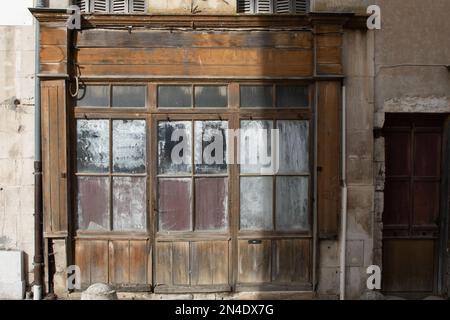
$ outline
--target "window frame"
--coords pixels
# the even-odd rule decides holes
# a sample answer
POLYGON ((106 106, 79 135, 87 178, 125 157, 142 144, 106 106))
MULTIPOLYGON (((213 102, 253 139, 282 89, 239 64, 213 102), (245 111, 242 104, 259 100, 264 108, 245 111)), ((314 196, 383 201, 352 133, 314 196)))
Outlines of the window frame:
POLYGON ((73 170, 72 175, 72 184, 74 187, 72 206, 73 210, 73 228, 77 235, 100 235, 104 234, 113 235, 137 234, 144 235, 148 235, 149 223, 149 219, 148 192, 151 187, 148 177, 150 160, 148 156, 149 144, 149 127, 147 118, 139 115, 132 116, 100 114, 79 114, 75 113, 73 124, 71 127, 73 145, 75 146, 71 160, 73 170), (113 145, 113 120, 140 120, 145 121, 145 139, 146 155, 145 164, 146 168, 144 173, 128 173, 114 172, 113 145), (145 205, 145 228, 141 230, 114 230, 113 193, 113 183, 114 177, 123 177, 140 178, 145 179, 146 194, 145 205), (81 229, 78 228, 78 218, 79 218, 77 205, 78 203, 78 177, 101 177, 108 178, 109 192, 109 216, 109 229, 99 231, 95 230, 81 229), (108 147, 109 155, 107 172, 78 172, 77 167, 77 124, 78 120, 108 120, 108 147))
MULTIPOLYGON (((141 119, 146 121, 146 145, 147 149, 146 170, 146 209, 147 214, 146 219, 147 228, 144 232, 114 231, 100 232, 96 231, 78 230, 74 227, 73 233, 78 237, 89 238, 126 238, 133 237, 149 239, 172 240, 200 239, 205 238, 209 240, 231 240, 234 234, 240 240, 266 237, 274 239, 283 238, 312 238, 315 223, 313 195, 315 190, 314 177, 315 125, 314 121, 315 91, 315 83, 311 80, 248 80, 244 79, 214 80, 185 79, 185 80, 136 81, 136 82, 122 80, 106 81, 85 81, 87 85, 120 85, 147 85, 146 108, 92 107, 77 107, 74 99, 70 124, 71 136, 71 148, 75 148, 75 152, 71 151, 71 167, 76 169, 76 119, 107 119, 111 121, 117 119, 133 120, 141 119), (308 206, 309 230, 300 232, 284 231, 275 231, 275 225, 273 231, 240 231, 240 168, 238 164, 228 164, 228 227, 224 230, 217 230, 162 233, 158 232, 157 212, 158 200, 158 186, 157 129, 158 121, 171 121, 182 120, 190 121, 205 120, 228 121, 228 129, 238 129, 242 120, 309 120, 309 181, 308 206), (157 95, 158 85, 192 85, 194 97, 194 85, 227 85, 228 108, 157 108, 157 95), (276 92, 273 96, 274 102, 273 108, 240 108, 240 85, 271 85, 275 87, 279 85, 303 85, 308 87, 309 105, 303 108, 277 108, 275 104, 276 92)), ((77 195, 76 172, 72 170, 71 177, 74 189, 71 193, 72 225, 77 226, 78 217, 76 202, 77 195)), ((274 181, 273 191, 275 196, 276 190, 274 181)), ((112 188, 109 195, 112 202, 112 188)), ((195 184, 194 174, 191 183, 195 184)), ((195 197, 194 188, 191 196, 195 197)), ((215 175, 205 175, 209 177, 215 177, 215 175)), ((273 205, 275 211, 275 197, 273 205)))

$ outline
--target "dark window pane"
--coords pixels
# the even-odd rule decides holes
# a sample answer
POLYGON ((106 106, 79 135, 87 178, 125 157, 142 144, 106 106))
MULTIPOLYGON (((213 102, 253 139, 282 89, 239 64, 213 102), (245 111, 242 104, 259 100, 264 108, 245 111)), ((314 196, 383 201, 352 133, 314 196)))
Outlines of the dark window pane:
POLYGON ((273 230, 273 177, 241 177, 240 182, 240 230, 273 230))
POLYGON ((309 121, 289 120, 284 121, 277 121, 277 127, 279 130, 279 173, 309 173, 309 121))
POLYGON ((300 108, 309 106, 309 102, 308 87, 306 86, 300 86, 291 85, 287 86, 276 86, 276 92, 277 108, 300 108))
POLYGON ((175 86, 171 85, 169 86, 158 86, 158 108, 188 108, 192 107, 192 86, 175 86))
POLYGON ((159 179, 159 207, 158 211, 159 223, 159 231, 188 231, 192 230, 191 220, 191 204, 192 200, 191 183, 191 178, 186 178, 182 179, 159 179))
POLYGON ((195 180, 195 188, 196 224, 196 230, 222 230, 227 229, 228 223, 228 178, 199 178, 195 180))
POLYGON ((309 182, 307 177, 282 177, 278 176, 276 179, 276 230, 289 231, 309 230, 308 205, 308 186, 309 182))
POLYGON ((140 108, 145 107, 146 103, 146 92, 147 94, 146 86, 112 86, 112 107, 123 107, 140 108))
POLYGON ((145 173, 146 165, 146 125, 145 120, 113 120, 113 166, 114 172, 129 173, 145 173))
POLYGON ((188 121, 179 121, 177 122, 159 122, 158 127, 158 172, 161 174, 171 174, 190 173, 192 170, 192 143, 191 139, 192 131, 192 122, 188 121))
POLYGON ((259 120, 247 120, 241 121, 240 142, 240 167, 242 173, 255 173, 260 174, 271 170, 269 170, 272 164, 271 131, 273 128, 273 121, 259 120))
POLYGON ((245 86, 240 86, 240 104, 242 108, 251 108, 255 107, 262 108, 273 108, 273 86, 269 85, 263 86, 249 86, 243 85, 245 86))
POLYGON ((202 108, 227 108, 228 104, 227 86, 195 86, 195 107, 202 108))
POLYGON ((195 163, 196 173, 210 174, 227 173, 227 137, 228 121, 195 121, 195 163))
POLYGON ((109 86, 84 85, 80 86, 80 87, 77 99, 77 106, 82 107, 109 107, 109 86))
POLYGON ((109 171, 109 120, 77 120, 77 168, 78 172, 84 172, 103 173, 109 171))
POLYGON ((142 177, 113 177, 113 230, 126 231, 139 230, 141 231, 146 229, 146 178, 142 177))
POLYGON ((77 207, 78 209, 78 227, 82 230, 109 230, 109 193, 110 195, 109 186, 109 177, 78 177, 77 207))

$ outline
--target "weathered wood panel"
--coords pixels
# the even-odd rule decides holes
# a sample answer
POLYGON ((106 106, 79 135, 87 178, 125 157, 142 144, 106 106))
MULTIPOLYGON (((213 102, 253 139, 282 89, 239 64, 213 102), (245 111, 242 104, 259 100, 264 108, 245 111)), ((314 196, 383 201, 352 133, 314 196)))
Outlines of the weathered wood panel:
POLYGON ((152 77, 170 77, 174 78, 179 77, 206 78, 210 77, 221 78, 225 77, 242 78, 258 78, 265 77, 288 78, 308 77, 312 75, 312 65, 298 65, 285 67, 271 64, 257 65, 241 65, 237 66, 233 65, 217 66, 189 65, 144 65, 87 65, 80 65, 81 74, 86 77, 90 76, 119 77, 145 76, 152 77))
POLYGON ((229 241, 176 241, 174 242, 158 242, 156 248, 156 285, 168 287, 181 287, 187 290, 191 287, 199 288, 202 286, 208 286, 229 285, 229 241))
POLYGON ((82 286, 86 287, 91 284, 100 282, 113 284, 120 288, 137 286, 144 287, 151 283, 151 269, 149 266, 151 260, 148 240, 105 240, 77 239, 75 245, 75 264, 79 266, 81 270, 81 278, 82 286))
MULTIPOLYGON (((300 31, 296 32, 250 32, 246 33, 238 32, 211 32, 207 33, 195 32, 140 31, 131 33, 111 30, 102 30, 92 31, 88 30, 78 34, 76 58, 83 76, 157 76, 175 77, 179 76, 206 77, 307 77, 313 74, 313 65, 312 36, 309 32, 300 31)), ((53 59, 57 59, 59 55, 53 54, 53 59)))
POLYGON ((130 284, 138 284, 142 285, 147 283, 147 273, 148 267, 147 269, 148 257, 148 248, 147 241, 137 241, 132 240, 130 243, 130 258, 129 262, 130 270, 130 284))
POLYGON ((91 283, 90 270, 91 261, 90 256, 90 241, 76 241, 75 250, 75 264, 80 268, 81 276, 81 283, 83 287, 87 286, 91 283))
POLYGON ((316 71, 318 75, 343 75, 342 58, 342 27, 337 25, 316 25, 316 41, 315 39, 316 46, 316 71))
POLYGON ((64 233, 68 230, 67 220, 68 210, 68 189, 67 172, 68 168, 67 155, 67 117, 65 91, 65 81, 54 80, 56 81, 41 81, 41 106, 42 110, 41 117, 42 145, 43 175, 43 197, 44 219, 44 229, 47 236, 64 233))
POLYGON ((382 287, 384 292, 414 292, 431 293, 433 290, 435 263, 434 251, 435 249, 435 240, 391 240, 383 240, 383 282, 382 287))
POLYGON ((192 285, 215 285, 228 284, 228 241, 200 241, 196 242, 191 242, 192 261, 191 262, 192 267, 191 280, 192 285))
POLYGON ((279 283, 306 283, 310 282, 311 254, 311 241, 307 239, 287 239, 285 240, 275 240, 273 244, 274 248, 273 252, 272 275, 272 281, 279 283))
POLYGON ((173 285, 190 285, 190 278, 189 274, 190 270, 190 263, 189 259, 190 255, 189 242, 174 242, 172 248, 173 264, 172 268, 173 276, 173 285))
POLYGON ((173 277, 172 279, 173 272, 172 249, 172 242, 158 242, 156 245, 156 260, 155 264, 156 278, 155 285, 173 285, 173 277))
MULTIPOLYGON (((95 64, 103 64, 112 65, 116 64, 129 65, 164 65, 168 64, 185 65, 190 65, 221 66, 225 64, 240 66, 249 65, 261 65, 273 63, 278 63, 279 67, 287 66, 308 65, 312 64, 312 51, 306 50, 263 48, 258 49, 252 48, 154 48, 150 49, 144 48, 135 49, 123 48, 84 48, 78 50, 77 57, 77 61, 82 65, 95 64)), ((336 53, 331 51, 326 57, 330 63, 336 63, 336 53)), ((56 60, 61 58, 61 53, 54 50, 49 58, 56 60)))
POLYGON ((67 29, 65 26, 61 26, 50 24, 41 24, 40 29, 40 35, 41 39, 40 44, 40 73, 45 75, 58 74, 67 74, 68 49, 68 38, 69 40, 67 29))
POLYGON ((317 154, 318 168, 318 215, 319 237, 324 238, 335 238, 338 233, 338 224, 340 196, 340 160, 340 126, 340 105, 341 89, 340 82, 320 82, 318 87, 319 91, 318 110, 318 141, 319 141, 317 154))
POLYGON ((110 279, 109 279, 112 284, 126 284, 130 282, 130 244, 128 240, 117 240, 109 242, 109 261, 110 279))
POLYGON ((271 240, 261 240, 257 243, 251 243, 247 240, 239 240, 238 245, 238 283, 248 283, 252 284, 259 283, 267 283, 271 281, 271 259, 272 245, 271 240))
POLYGON ((262 47, 297 48, 311 49, 313 45, 313 36, 311 32, 305 31, 292 32, 280 31, 263 31, 241 32, 237 31, 223 32, 210 32, 192 31, 188 32, 172 31, 148 31, 136 30, 131 33, 125 30, 108 30, 90 29, 78 33, 76 43, 77 48, 89 47, 94 48, 141 48, 182 47, 236 47, 240 48, 247 47, 251 47, 255 48, 262 47))

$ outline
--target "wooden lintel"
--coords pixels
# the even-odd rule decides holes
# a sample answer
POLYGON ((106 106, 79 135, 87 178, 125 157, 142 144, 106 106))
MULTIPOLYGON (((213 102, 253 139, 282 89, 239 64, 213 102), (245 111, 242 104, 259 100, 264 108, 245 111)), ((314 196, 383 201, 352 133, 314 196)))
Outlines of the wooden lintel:
MULTIPOLYGON (((311 27, 318 23, 336 24, 353 28, 366 28, 365 21, 366 17, 361 16, 357 16, 351 13, 308 13, 310 14, 292 15, 243 15, 239 14, 233 15, 169 15, 135 14, 120 15, 114 14, 82 14, 82 28, 104 28, 131 27, 164 28, 208 28, 292 28, 311 27)), ((56 9, 41 9, 31 8, 30 11, 40 23, 47 23, 54 22, 65 23, 69 17, 66 10, 56 9)))

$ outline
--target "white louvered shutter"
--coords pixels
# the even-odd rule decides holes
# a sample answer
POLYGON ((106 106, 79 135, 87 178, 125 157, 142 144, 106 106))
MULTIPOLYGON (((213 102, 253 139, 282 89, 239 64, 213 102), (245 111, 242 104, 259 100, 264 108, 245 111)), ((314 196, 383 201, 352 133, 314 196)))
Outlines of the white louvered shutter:
POLYGON ((240 13, 244 13, 249 14, 254 12, 253 9, 254 1, 252 0, 238 0, 237 3, 237 12, 240 13))
POLYGON ((271 0, 254 0, 256 1, 255 12, 258 13, 273 13, 273 1, 271 0))
POLYGON ((294 3, 294 8, 295 12, 293 13, 300 14, 309 12, 309 0, 294 0, 295 4, 294 3))
POLYGON ((113 13, 127 13, 128 11, 128 0, 112 0, 110 6, 110 12, 113 13))
POLYGON ((292 12, 291 9, 292 0, 276 0, 275 13, 280 14, 287 14, 292 12))
POLYGON ((146 0, 130 0, 129 9, 129 13, 146 13, 147 9, 146 2, 146 0))
POLYGON ((91 12, 98 13, 107 13, 110 11, 109 0, 93 0, 91 4, 91 12))
POLYGON ((77 0, 76 3, 76 5, 80 8, 80 12, 84 13, 88 13, 90 10, 89 11, 90 5, 90 0, 77 0))

